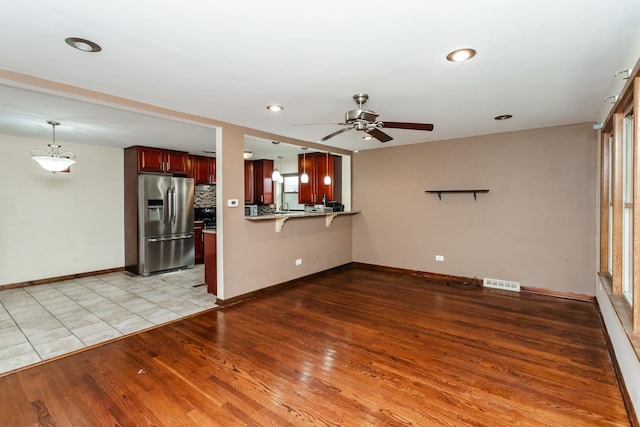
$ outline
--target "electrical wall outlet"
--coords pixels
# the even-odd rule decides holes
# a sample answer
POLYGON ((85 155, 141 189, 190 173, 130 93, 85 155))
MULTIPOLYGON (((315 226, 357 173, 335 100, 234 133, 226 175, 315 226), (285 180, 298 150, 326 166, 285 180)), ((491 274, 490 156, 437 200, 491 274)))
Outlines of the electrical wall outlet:
POLYGON ((444 261, 444 256, 442 255, 436 255, 435 258, 436 261, 444 261))
POLYGON ((295 260, 295 265, 297 266, 302 264, 302 259, 300 258, 295 260))

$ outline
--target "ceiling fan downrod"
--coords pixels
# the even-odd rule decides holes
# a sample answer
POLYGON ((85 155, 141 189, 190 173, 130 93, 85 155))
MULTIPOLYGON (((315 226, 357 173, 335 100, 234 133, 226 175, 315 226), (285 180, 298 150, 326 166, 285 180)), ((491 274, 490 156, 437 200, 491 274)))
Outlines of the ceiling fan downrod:
POLYGON ((354 94, 353 97, 354 101, 358 104, 360 110, 362 107, 366 102, 368 99, 369 95, 364 93, 354 94))

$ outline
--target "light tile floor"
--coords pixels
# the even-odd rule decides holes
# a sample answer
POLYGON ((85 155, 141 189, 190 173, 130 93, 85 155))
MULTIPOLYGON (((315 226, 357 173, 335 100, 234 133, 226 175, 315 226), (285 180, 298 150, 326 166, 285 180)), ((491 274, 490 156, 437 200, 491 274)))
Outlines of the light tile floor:
POLYGON ((198 264, 195 268, 145 277, 137 276, 127 272, 119 272, 54 283, 0 291, 0 374, 102 342, 181 318, 217 306, 215 296, 208 294, 205 286, 196 286, 204 283, 204 266, 198 264))

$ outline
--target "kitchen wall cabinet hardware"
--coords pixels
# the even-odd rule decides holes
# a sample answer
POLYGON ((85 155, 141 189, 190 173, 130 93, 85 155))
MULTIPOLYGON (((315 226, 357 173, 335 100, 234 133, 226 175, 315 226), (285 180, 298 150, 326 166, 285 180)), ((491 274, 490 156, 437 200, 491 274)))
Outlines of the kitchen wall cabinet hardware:
POLYGON ((274 191, 273 187, 272 176, 275 161, 267 159, 261 159, 263 160, 245 161, 245 204, 274 204, 274 191))
POLYGON ((437 193, 440 201, 441 199, 442 201, 442 194, 445 193, 473 193, 474 197, 474 200, 477 200, 477 193, 487 193, 490 191, 487 189, 474 189, 470 190, 427 190, 424 192, 429 193, 437 193))
POLYGON ((195 156, 191 155, 189 158, 189 172, 188 176, 193 178, 196 185, 203 184, 210 185, 216 183, 216 158, 203 156, 195 156))
POLYGON ((137 154, 137 172, 171 173, 177 175, 188 175, 188 153, 179 151, 159 149, 150 147, 134 146, 124 150, 135 150, 137 154))
POLYGON ((299 183, 298 198, 298 203, 303 204, 318 204, 323 202, 323 195, 327 201, 335 200, 336 195, 334 191, 336 187, 336 172, 339 168, 340 156, 330 155, 327 163, 326 153, 317 153, 298 154, 298 173, 301 174, 304 169, 309 177, 309 183, 299 183), (328 174, 331 178, 331 185, 324 185, 324 177, 328 174))

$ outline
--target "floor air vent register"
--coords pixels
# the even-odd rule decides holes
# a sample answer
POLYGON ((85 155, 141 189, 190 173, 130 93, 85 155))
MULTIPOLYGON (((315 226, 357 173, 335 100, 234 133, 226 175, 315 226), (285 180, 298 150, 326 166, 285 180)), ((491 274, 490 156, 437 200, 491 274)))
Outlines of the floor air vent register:
POLYGON ((517 292, 521 291, 520 290, 520 283, 516 282, 487 278, 483 278, 483 287, 499 289, 517 292))

